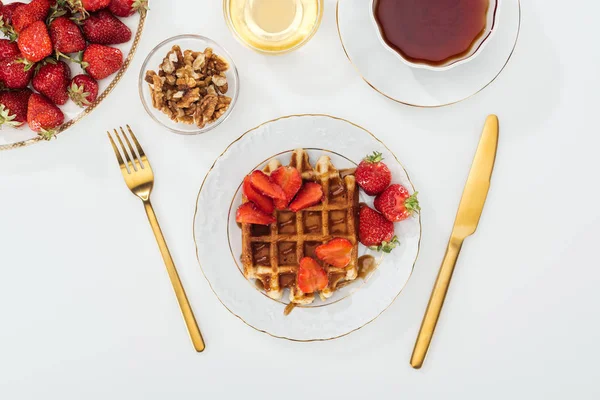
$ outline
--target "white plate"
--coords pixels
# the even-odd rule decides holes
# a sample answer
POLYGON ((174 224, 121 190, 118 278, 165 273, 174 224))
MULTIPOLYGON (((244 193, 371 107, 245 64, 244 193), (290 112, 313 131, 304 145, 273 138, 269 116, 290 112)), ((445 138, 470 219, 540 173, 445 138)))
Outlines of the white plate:
POLYGON ((519 36, 521 20, 520 0, 504 0, 499 3, 495 31, 494 35, 486 41, 486 45, 476 57, 468 62, 444 71, 435 71, 410 67, 393 52, 383 45, 377 28, 372 19, 371 0, 337 0, 337 20, 339 36, 346 55, 363 79, 374 89, 381 94, 393 100, 407 105, 419 107, 438 107, 453 104, 471 97, 484 89, 498 77, 511 58, 519 36))
MULTIPOLYGON (((390 254, 383 257, 377 270, 365 281, 360 279, 341 290, 325 302, 318 300, 309 306, 296 308, 288 317, 283 314, 287 298, 281 301, 270 299, 243 276, 239 258, 241 254, 241 232, 235 222, 235 211, 241 200, 240 186, 245 176, 252 171, 265 165, 271 158, 276 157, 284 163, 289 160, 291 149, 307 148, 313 165, 320 155, 329 155, 337 169, 352 168, 368 153, 375 151, 381 152, 392 173, 394 183, 404 184, 411 192, 415 190, 405 170, 392 152, 372 134, 360 127, 345 120, 324 115, 300 115, 285 117, 265 123, 247 132, 229 146, 216 161, 206 177, 199 191, 194 222, 194 236, 199 264, 213 291, 227 309, 251 327, 276 337, 299 341, 308 341, 333 339, 357 330, 376 318, 394 301, 409 279, 419 252, 421 232, 420 215, 396 224, 396 232, 402 244, 390 254)), ((361 201, 372 203, 372 198, 362 194, 361 201)), ((368 250, 361 244, 358 254, 365 254, 368 250)))
MULTIPOLYGON (((96 101, 86 108, 82 108, 78 106, 73 102, 69 100, 65 105, 59 107, 65 116, 65 121, 63 125, 57 129, 58 133, 65 131, 81 119, 90 113, 104 100, 116 85, 127 70, 138 46, 144 26, 146 16, 142 17, 137 13, 132 16, 127 18, 118 18, 123 22, 132 30, 132 39, 127 43, 110 46, 120 49, 123 53, 124 64, 118 72, 107 78, 99 81, 99 94, 96 101)), ((3 127, 0 131, 0 151, 4 150, 8 150, 42 142, 36 133, 30 130, 26 123, 21 127, 17 128, 9 127, 3 127)), ((72 77, 84 73, 78 64, 67 63, 71 66, 72 77)), ((5 2, 6 5, 14 1, 5 2)))

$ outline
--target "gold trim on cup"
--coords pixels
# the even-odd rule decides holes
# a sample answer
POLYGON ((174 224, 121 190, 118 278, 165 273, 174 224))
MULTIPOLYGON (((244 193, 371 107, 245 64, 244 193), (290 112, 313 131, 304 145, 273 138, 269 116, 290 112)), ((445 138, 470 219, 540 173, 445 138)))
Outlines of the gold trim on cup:
MULTIPOLYGON (((122 66, 107 88, 101 93, 97 99, 74 118, 66 122, 57 129, 57 135, 63 132, 74 125, 90 113, 111 93, 128 69, 137 49, 144 27, 147 14, 148 13, 140 14, 140 19, 132 46, 122 66)), ((10 144, 0 145, 0 151, 9 150, 28 146, 45 141, 39 136, 33 138, 10 144)))
POLYGON ((495 81, 505 69, 512 57, 517 45, 520 34, 522 18, 521 0, 517 0, 519 7, 519 21, 516 38, 510 53, 506 61, 499 72, 494 76, 492 80, 474 93, 460 100, 448 103, 433 106, 413 104, 395 98, 382 92, 364 77, 359 69, 353 62, 349 55, 343 40, 339 23, 339 8, 341 0, 337 0, 336 9, 336 24, 339 38, 345 55, 364 82, 365 82, 374 90, 385 97, 393 101, 409 106, 419 108, 439 108, 459 103, 469 99, 478 94, 485 89, 495 81))
POLYGON ((415 190, 414 185, 406 169, 396 156, 385 144, 369 131, 361 126, 345 119, 325 114, 293 114, 266 121, 247 131, 235 140, 219 155, 211 166, 202 183, 198 192, 192 225, 194 245, 196 250, 196 257, 202 273, 208 283, 210 288, 220 302, 228 311, 247 325, 259 332, 264 333, 272 337, 297 342, 315 342, 326 341, 340 338, 348 335, 366 326, 374 321, 390 307, 399 296, 406 286, 412 275, 417 260, 419 256, 422 237, 422 232, 421 213, 418 214, 419 230, 419 240, 415 257, 410 273, 406 282, 387 307, 386 307, 378 314, 374 318, 360 326, 348 332, 334 337, 315 339, 294 339, 283 336, 275 335, 252 325, 228 308, 215 291, 210 281, 205 274, 198 256, 198 249, 195 231, 195 223, 198 211, 198 201, 205 182, 211 172, 218 161, 233 145, 239 141, 246 135, 266 125, 280 120, 301 117, 325 117, 344 122, 356 127, 364 131, 370 135, 384 147, 394 158, 403 169, 405 173, 413 191, 415 190))

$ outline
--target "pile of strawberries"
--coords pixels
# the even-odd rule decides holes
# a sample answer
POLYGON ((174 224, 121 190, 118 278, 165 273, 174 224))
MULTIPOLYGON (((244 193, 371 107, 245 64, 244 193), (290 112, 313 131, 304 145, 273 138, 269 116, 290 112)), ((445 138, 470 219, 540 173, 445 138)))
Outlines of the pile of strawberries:
MULTIPOLYGON (((300 172, 296 168, 283 165, 268 175, 261 171, 254 171, 244 179, 242 190, 248 201, 240 206, 237 211, 236 222, 243 223, 269 225, 275 222, 273 215, 275 209, 296 212, 309 208, 322 202, 324 198, 322 186, 314 182, 303 182, 300 172)), ((328 276, 323 267, 315 260, 309 257, 304 257, 300 262, 298 276, 298 285, 300 290, 305 293, 311 293, 325 289, 328 283, 328 276)), ((351 260, 352 243, 345 239, 337 238, 316 248, 316 255, 322 261, 341 268, 346 267, 351 260)))
POLYGON ((397 184, 391 185, 392 176, 388 167, 382 161, 382 153, 374 152, 373 155, 367 156, 359 165, 355 173, 358 185, 370 196, 376 196, 374 203, 376 210, 362 204, 359 211, 359 239, 362 244, 374 250, 390 253, 399 243, 395 233, 394 222, 399 222, 405 220, 415 213, 421 211, 417 197, 418 193, 411 195, 404 186, 397 184))
POLYGON ((283 165, 268 175, 261 171, 255 171, 245 178, 243 184, 243 193, 249 201, 243 204, 237 209, 236 222, 263 225, 269 225, 275 222, 273 215, 274 209, 283 210, 288 209, 297 212, 323 202, 324 195, 321 185, 313 182, 303 182, 301 175, 296 168, 283 165))
POLYGON ((58 106, 66 104, 69 98, 82 107, 90 105, 98 97, 98 81, 116 73, 123 64, 123 54, 119 49, 109 46, 131 41, 132 31, 116 16, 127 17, 147 10, 147 0, 33 0, 29 3, 13 2, 5 5, 0 1, 0 30, 6 38, 0 40, 0 125, 21 126, 27 123, 31 129, 47 140, 51 139, 64 121, 64 115, 58 106), (67 62, 78 63, 84 72, 71 79, 71 70, 67 62))

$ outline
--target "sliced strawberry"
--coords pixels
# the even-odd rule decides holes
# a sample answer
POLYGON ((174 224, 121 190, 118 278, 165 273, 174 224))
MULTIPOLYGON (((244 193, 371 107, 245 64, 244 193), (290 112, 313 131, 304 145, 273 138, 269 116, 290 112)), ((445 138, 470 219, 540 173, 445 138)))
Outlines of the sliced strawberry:
POLYGON ((250 176, 246 176, 243 183, 243 191, 244 195, 260 209, 268 214, 272 214, 274 210, 274 204, 272 199, 260 193, 253 188, 250 181, 250 176))
POLYGON ((286 200, 275 199, 273 200, 274 204, 274 207, 278 210, 286 210, 289 204, 290 203, 286 200))
POLYGON ((276 184, 282 188, 285 194, 286 198, 285 200, 278 200, 274 203, 278 209, 285 209, 296 195, 302 186, 302 176, 296 168, 288 166, 286 167, 282 166, 277 169, 271 174, 271 178, 276 184))
POLYGON ((320 203, 323 200, 324 196, 322 188, 320 184, 312 182, 306 182, 302 187, 293 201, 289 206, 290 210, 294 212, 297 212, 320 203))
POLYGON ((326 271, 313 259, 309 257, 305 257, 300 262, 298 277, 298 285, 300 290, 304 293, 313 293, 325 289, 328 284, 328 277, 326 271))
POLYGON ((344 268, 350 263, 353 246, 351 242, 346 239, 340 238, 335 238, 325 244, 321 245, 316 248, 316 256, 322 261, 339 268, 344 268))
POLYGON ((275 199, 285 200, 285 194, 282 189, 282 188, 275 184, 271 178, 263 172, 258 170, 253 172, 250 176, 250 181, 253 187, 258 191, 264 195, 269 197, 275 199))
POLYGON ((241 223, 253 224, 262 225, 269 225, 275 222, 275 218, 271 215, 266 214, 259 209, 253 202, 248 202, 241 205, 238 209, 236 215, 236 222, 241 223))

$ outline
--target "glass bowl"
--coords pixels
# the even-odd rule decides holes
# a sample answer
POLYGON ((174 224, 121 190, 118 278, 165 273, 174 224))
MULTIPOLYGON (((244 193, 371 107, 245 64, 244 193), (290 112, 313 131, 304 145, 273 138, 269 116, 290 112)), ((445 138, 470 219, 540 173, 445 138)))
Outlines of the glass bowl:
POLYGON ((239 77, 237 69, 230 55, 226 50, 211 39, 199 35, 188 34, 172 37, 162 42, 152 50, 143 63, 139 76, 139 94, 145 109, 152 119, 159 124, 172 132, 185 135, 192 135, 205 133, 217 127, 228 118, 235 106, 237 101, 239 90, 239 77), (213 49, 214 54, 221 56, 229 63, 230 67, 226 73, 228 84, 228 90, 226 94, 232 99, 229 107, 225 113, 216 121, 201 128, 195 125, 191 124, 178 123, 172 120, 165 114, 161 111, 153 107, 152 102, 151 92, 148 84, 145 80, 145 75, 148 70, 158 71, 160 65, 161 65, 164 58, 174 45, 179 45, 183 51, 189 49, 195 51, 204 51, 205 48, 209 47, 213 49))
POLYGON ((280 55, 296 50, 308 43, 319 29, 323 16, 324 0, 297 0, 296 7, 302 11, 296 14, 296 18, 288 28, 281 32, 273 32, 267 31, 255 25, 247 19, 247 10, 232 12, 232 8, 248 7, 249 0, 223 0, 223 10, 226 23, 233 34, 242 44, 257 52, 269 55, 280 55))

